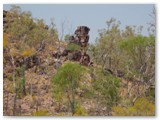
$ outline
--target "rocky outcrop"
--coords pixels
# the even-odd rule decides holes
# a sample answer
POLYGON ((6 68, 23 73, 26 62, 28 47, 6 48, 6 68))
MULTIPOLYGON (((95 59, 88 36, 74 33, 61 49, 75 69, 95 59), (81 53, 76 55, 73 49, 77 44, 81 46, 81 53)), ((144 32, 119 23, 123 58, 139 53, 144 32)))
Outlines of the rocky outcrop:
POLYGON ((61 52, 55 52, 53 55, 53 57, 57 58, 62 64, 62 61, 63 63, 62 58, 65 57, 67 58, 63 60, 67 60, 76 61, 83 65, 87 66, 91 65, 90 58, 88 54, 86 52, 88 45, 89 40, 89 36, 88 34, 90 30, 87 26, 79 26, 75 31, 75 35, 70 37, 69 42, 66 48, 67 49, 65 49, 61 52))

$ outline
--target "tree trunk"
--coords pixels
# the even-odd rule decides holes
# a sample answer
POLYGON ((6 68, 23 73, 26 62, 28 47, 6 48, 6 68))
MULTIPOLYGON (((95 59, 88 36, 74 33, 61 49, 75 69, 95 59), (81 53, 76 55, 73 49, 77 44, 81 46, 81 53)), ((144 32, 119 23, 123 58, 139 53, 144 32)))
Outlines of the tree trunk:
POLYGON ((72 112, 72 116, 74 116, 75 112, 75 102, 74 93, 72 93, 72 101, 71 106, 72 112))

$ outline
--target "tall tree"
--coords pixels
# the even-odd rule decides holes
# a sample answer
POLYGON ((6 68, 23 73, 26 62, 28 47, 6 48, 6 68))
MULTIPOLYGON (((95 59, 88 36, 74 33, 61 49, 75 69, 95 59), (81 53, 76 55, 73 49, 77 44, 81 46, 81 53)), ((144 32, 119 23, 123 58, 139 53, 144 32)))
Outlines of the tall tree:
MULTIPOLYGON (((63 96, 64 99, 67 98, 69 102, 72 114, 73 115, 75 114, 76 94, 77 89, 79 88, 80 82, 82 79, 83 74, 84 70, 84 68, 80 65, 77 63, 67 62, 69 63, 67 63, 60 67, 55 75, 54 74, 53 81, 53 88, 57 88, 52 91, 54 91, 53 96, 54 94, 55 98, 59 97, 58 98, 63 96)), ((60 99, 62 99, 61 97, 60 99)))

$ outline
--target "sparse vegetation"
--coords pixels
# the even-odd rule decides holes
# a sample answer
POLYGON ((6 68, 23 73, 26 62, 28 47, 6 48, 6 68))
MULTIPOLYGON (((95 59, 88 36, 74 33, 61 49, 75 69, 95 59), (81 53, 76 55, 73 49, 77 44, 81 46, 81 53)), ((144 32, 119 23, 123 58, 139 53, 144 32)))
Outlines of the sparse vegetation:
MULTIPOLYGON (((51 20, 51 25, 47 26, 43 19, 33 18, 31 12, 22 11, 19 6, 12 6, 12 8, 4 13, 5 18, 3 36, 3 98, 4 116, 11 116, 22 115, 33 116, 99 116, 103 115, 110 116, 155 116, 155 36, 156 26, 155 21, 150 23, 148 36, 144 36, 142 33, 142 26, 138 27, 126 26, 122 31, 120 22, 113 18, 106 21, 106 27, 98 31, 97 41, 93 44, 84 44, 81 46, 74 42, 69 41, 73 36, 67 34, 63 40, 59 37, 53 20, 51 20), (89 60, 89 63, 83 64, 80 55, 89 60), (75 61, 65 58, 65 54, 75 59, 75 61), (83 51, 83 55, 82 53, 78 51, 83 51)), ((78 37, 84 37, 82 36, 75 36, 75 38, 78 42, 78 37)), ((155 19, 155 9, 152 13, 155 19)))
POLYGON ((133 106, 127 108, 123 107, 119 107, 118 106, 116 107, 111 108, 113 109, 113 115, 116 116, 154 116, 155 114, 155 108, 154 104, 150 102, 145 98, 144 97, 142 98, 138 98, 135 102, 133 106))

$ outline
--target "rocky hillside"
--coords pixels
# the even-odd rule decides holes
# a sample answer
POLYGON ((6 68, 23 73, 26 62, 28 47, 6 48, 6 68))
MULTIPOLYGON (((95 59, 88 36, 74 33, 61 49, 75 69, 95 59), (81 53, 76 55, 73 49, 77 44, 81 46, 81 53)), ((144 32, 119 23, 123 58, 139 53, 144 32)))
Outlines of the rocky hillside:
POLYGON ((65 40, 60 40, 53 21, 52 20, 50 26, 46 25, 43 20, 33 18, 30 12, 23 12, 18 6, 14 6, 10 11, 4 11, 3 20, 4 25, 3 38, 3 112, 4 116, 154 116, 155 114, 155 37, 151 35, 148 37, 137 34, 132 28, 127 26, 124 31, 119 28, 119 24, 113 19, 109 20, 107 23, 109 27, 99 32, 99 36, 95 44, 89 44, 89 28, 86 26, 79 26, 75 31, 74 35, 68 35, 65 40))

